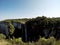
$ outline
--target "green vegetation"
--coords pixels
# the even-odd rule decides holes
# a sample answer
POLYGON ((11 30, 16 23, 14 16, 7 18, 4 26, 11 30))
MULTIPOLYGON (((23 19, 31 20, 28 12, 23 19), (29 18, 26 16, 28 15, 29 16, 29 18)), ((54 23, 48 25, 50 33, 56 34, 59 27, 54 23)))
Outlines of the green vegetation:
POLYGON ((0 45, 60 45, 60 40, 56 41, 54 37, 51 37, 47 39, 43 38, 41 38, 36 42, 32 42, 34 41, 30 42, 24 42, 23 43, 22 38, 17 38, 9 39, 5 39, 5 35, 1 34, 0 35, 0 45))
POLYGON ((9 39, 5 39, 5 35, 1 34, 0 35, 0 44, 3 45, 60 45, 60 40, 56 41, 54 37, 50 37, 49 39, 41 38, 36 42, 31 41, 33 42, 24 42, 23 43, 22 38, 19 38, 15 39, 17 38, 9 39))
POLYGON ((9 29, 11 35, 12 34, 13 34, 15 29, 13 25, 10 23, 9 24, 10 28, 9 26, 10 30, 9 29))
POLYGON ((17 22, 24 23, 28 21, 29 20, 31 19, 25 18, 22 19, 9 19, 1 21, 3 22, 17 22))
POLYGON ((4 34, 0 34, 0 40, 3 39, 7 38, 6 37, 4 34))

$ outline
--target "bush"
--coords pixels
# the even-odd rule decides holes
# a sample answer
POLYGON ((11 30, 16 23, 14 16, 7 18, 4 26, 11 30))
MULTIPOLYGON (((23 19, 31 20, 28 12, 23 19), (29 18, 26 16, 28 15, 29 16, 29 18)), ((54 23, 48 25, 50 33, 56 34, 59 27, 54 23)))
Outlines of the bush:
POLYGON ((10 30, 10 34, 13 34, 15 29, 13 25, 10 23, 9 24, 10 28, 9 32, 10 30))
POLYGON ((55 37, 51 37, 47 39, 44 38, 40 38, 38 42, 39 45, 55 45, 55 41, 57 41, 53 38, 55 37))
POLYGON ((0 39, 5 39, 7 37, 3 34, 0 34, 0 39))
POLYGON ((10 39, 10 43, 12 43, 12 45, 23 45, 25 43, 22 42, 22 38, 12 38, 14 39, 10 39))

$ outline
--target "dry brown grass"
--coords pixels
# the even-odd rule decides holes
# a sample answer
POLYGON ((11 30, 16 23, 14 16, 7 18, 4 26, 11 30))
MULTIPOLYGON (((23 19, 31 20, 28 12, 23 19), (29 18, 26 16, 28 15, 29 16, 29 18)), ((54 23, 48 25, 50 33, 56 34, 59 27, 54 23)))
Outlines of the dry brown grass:
POLYGON ((11 43, 7 42, 9 41, 4 40, 0 40, 0 45, 11 45, 11 43))

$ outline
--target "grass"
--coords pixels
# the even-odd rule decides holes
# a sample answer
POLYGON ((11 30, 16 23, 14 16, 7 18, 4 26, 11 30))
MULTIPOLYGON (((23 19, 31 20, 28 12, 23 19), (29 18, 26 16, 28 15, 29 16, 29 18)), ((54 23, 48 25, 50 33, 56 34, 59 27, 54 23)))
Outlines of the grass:
POLYGON ((50 37, 49 39, 41 38, 36 42, 31 41, 33 42, 28 42, 24 43, 21 38, 20 38, 14 39, 16 38, 12 39, 1 39, 0 41, 0 45, 60 45, 60 40, 57 41, 53 38, 55 37, 50 37))
POLYGON ((31 41, 33 42, 26 42, 26 43, 22 41, 22 38, 19 38, 15 39, 17 38, 10 39, 12 38, 8 39, 5 39, 5 36, 1 34, 0 35, 0 45, 60 45, 60 40, 56 41, 54 37, 49 37, 51 38, 45 39, 44 37, 39 39, 37 42, 31 41))

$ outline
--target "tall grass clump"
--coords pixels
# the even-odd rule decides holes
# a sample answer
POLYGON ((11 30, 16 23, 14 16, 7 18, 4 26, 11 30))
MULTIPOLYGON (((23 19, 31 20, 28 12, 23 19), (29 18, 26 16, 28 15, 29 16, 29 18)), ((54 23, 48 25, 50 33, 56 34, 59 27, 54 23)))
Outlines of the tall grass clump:
POLYGON ((38 44, 41 45, 55 45, 55 41, 56 41, 54 37, 49 37, 51 38, 46 39, 43 37, 44 38, 40 38, 38 41, 38 44))

